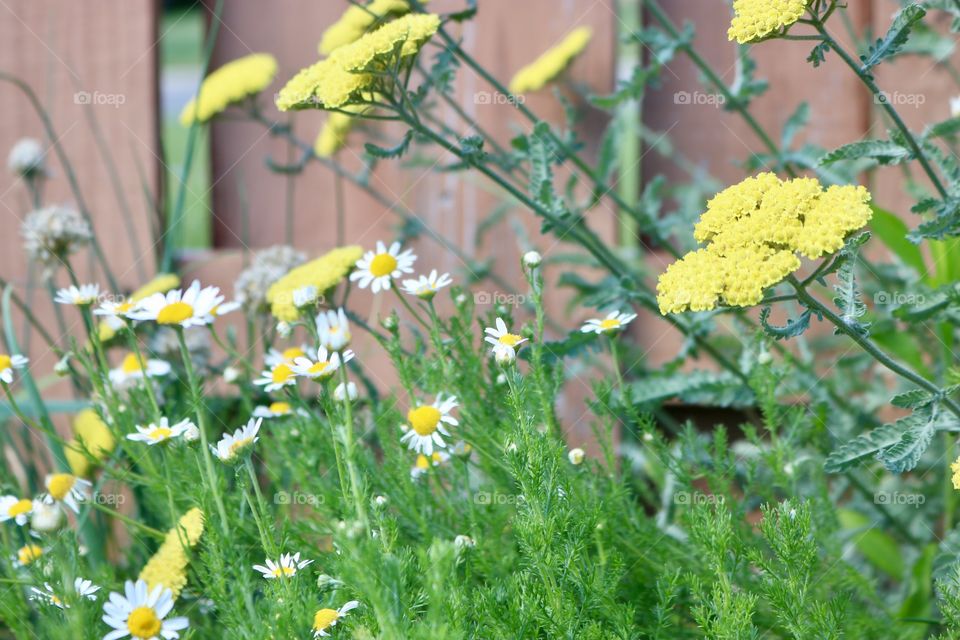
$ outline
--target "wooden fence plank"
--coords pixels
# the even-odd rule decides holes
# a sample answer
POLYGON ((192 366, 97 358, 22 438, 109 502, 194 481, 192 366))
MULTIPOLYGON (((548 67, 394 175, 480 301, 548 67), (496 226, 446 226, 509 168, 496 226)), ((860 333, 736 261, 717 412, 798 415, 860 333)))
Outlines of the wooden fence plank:
MULTIPOLYGON (((0 5, 0 69, 27 82, 50 113, 58 141, 69 158, 113 272, 123 287, 133 288, 153 272, 152 242, 138 164, 142 169, 150 192, 156 192, 159 181, 156 23, 158 4, 155 0, 131 0, 121 3, 105 0, 64 3, 51 0, 7 0, 0 5), (94 119, 116 164, 120 187, 132 213, 127 217, 116 196, 89 119, 94 119), (126 233, 128 223, 135 241, 126 233)), ((20 224, 32 207, 23 184, 4 168, 0 175, 0 276, 14 284, 19 295, 24 295, 28 266, 20 235, 20 224)), ((0 153, 5 165, 7 153, 19 138, 34 137, 49 147, 41 122, 25 96, 10 84, 0 82, 0 153)), ((34 332, 29 354, 32 369, 50 399, 70 396, 69 386, 50 381, 55 358, 34 332)), ((76 199, 69 186, 65 169, 49 150, 51 173, 44 192, 44 203, 76 205, 76 199)), ((38 291, 31 302, 32 311, 54 335, 58 336, 51 302, 45 291, 38 291)), ((92 269, 90 252, 85 250, 73 260, 81 279, 107 284, 101 271, 92 269)), ((79 336, 83 332, 81 318, 74 309, 63 309, 69 331, 79 336)), ((68 284, 62 270, 57 284, 68 284)))

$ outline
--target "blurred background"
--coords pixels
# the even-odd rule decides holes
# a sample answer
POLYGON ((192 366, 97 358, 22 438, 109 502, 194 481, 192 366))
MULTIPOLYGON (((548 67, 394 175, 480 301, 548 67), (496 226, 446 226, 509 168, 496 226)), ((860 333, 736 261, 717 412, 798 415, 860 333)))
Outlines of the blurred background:
MULTIPOLYGON (((295 164, 299 153, 258 123, 223 120, 199 130, 186 183, 183 221, 169 229, 165 219, 180 191, 189 133, 176 119, 201 82, 206 34, 215 32, 210 68, 251 52, 270 52, 280 61, 276 82, 263 101, 267 117, 291 125, 302 139, 313 141, 326 115, 320 112, 278 113, 269 99, 295 72, 316 60, 319 35, 349 6, 346 0, 285 0, 281 3, 229 0, 215 21, 212 1, 6 0, 0 3, 0 71, 26 83, 49 114, 49 130, 28 95, 9 82, 0 83, 0 149, 8 150, 22 137, 35 137, 51 149, 46 202, 79 205, 69 183, 73 173, 120 284, 130 291, 156 273, 165 250, 174 256, 179 271, 232 293, 232 282, 253 250, 287 242, 313 256, 344 241, 370 247, 379 239, 406 238, 420 256, 419 268, 447 270, 463 281, 472 277, 482 282, 492 304, 523 282, 518 255, 534 247, 548 256, 571 249, 539 234, 533 215, 508 207, 491 185, 471 175, 432 171, 445 158, 414 155, 404 163, 380 163, 367 180, 388 198, 379 200, 313 162, 297 177, 270 170, 272 165, 295 164), (50 145, 53 139, 71 161, 68 169, 50 145), (347 214, 341 229, 336 213, 341 203, 347 214)), ((654 55, 638 36, 652 21, 638 0, 480 0, 478 17, 460 29, 466 51, 503 81, 577 26, 590 25, 594 38, 558 88, 526 96, 526 105, 542 118, 562 124, 565 101, 578 109, 577 130, 588 155, 595 154, 609 120, 588 98, 609 93, 654 55)), ((655 86, 619 107, 630 140, 614 188, 632 202, 657 175, 667 177, 666 215, 696 216, 709 194, 763 166, 764 141, 704 80, 690 57, 679 53, 665 63, 655 86)), ((831 148, 857 140, 884 124, 861 83, 833 57, 817 70, 808 63, 809 43, 776 41, 752 48, 750 60, 725 38, 731 10, 725 1, 668 0, 661 5, 679 29, 689 24, 695 49, 730 88, 765 82, 769 88, 750 105, 758 125, 782 146, 831 148), (787 140, 783 125, 807 103, 809 126, 787 140)), ((877 72, 880 87, 896 87, 899 111, 914 128, 950 117, 950 98, 958 93, 952 40, 927 39, 933 59, 904 56, 877 72)), ((20 290, 34 290, 39 275, 26 262, 18 230, 31 202, 13 175, 0 175, 0 276, 20 290)), ((457 77, 458 106, 503 144, 529 126, 510 105, 491 98, 491 88, 471 70, 460 68, 457 77)), ((591 222, 606 241, 634 252, 654 277, 670 261, 606 201, 591 213, 591 222)), ((884 31, 900 4, 894 0, 859 0, 840 13, 832 31, 845 45, 884 31)), ((635 324, 635 334, 651 367, 675 357, 681 339, 654 317, 635 324)), ((881 170, 866 179, 879 205, 908 219, 910 214, 896 170, 881 170)), ((352 172, 364 169, 362 140, 399 137, 392 128, 366 124, 336 160, 352 172)), ((54 314, 46 295, 30 294, 28 302, 42 321, 54 314)), ((470 134, 448 105, 437 105, 437 114, 451 127, 470 134)), ((562 297, 554 302, 559 322, 569 327, 581 317, 570 317, 562 297)), ((462 9, 463 0, 432 0, 431 11, 462 9)), ((36 349, 30 353, 42 372, 52 370, 51 356, 36 349)), ((948 16, 939 11, 928 19, 946 32, 948 16)), ((90 260, 84 277, 105 285, 90 260)), ((584 381, 569 402, 590 391, 584 381)), ((372 318, 381 310, 371 301, 372 318)))

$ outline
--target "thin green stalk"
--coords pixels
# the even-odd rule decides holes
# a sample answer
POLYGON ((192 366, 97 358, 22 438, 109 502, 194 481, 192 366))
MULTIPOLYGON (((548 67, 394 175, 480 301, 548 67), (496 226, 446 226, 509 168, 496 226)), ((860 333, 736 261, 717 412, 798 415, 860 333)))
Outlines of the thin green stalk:
POLYGON ((369 527, 366 506, 361 491, 360 479, 355 460, 355 443, 353 429, 352 403, 346 390, 349 383, 346 367, 341 366, 341 378, 345 388, 344 399, 345 423, 343 427, 344 442, 346 463, 350 479, 351 489, 358 518, 366 531, 369 527))
POLYGON ((787 279, 796 292, 799 300, 816 313, 823 316, 841 332, 846 335, 865 351, 886 368, 899 376, 936 396, 941 398, 944 405, 956 416, 960 419, 960 406, 946 395, 940 387, 895 360, 886 354, 869 339, 852 328, 831 310, 809 294, 804 286, 791 274, 787 279))
POLYGON ((230 536, 230 529, 225 507, 221 496, 219 483, 213 467, 207 430, 206 410, 203 403, 199 384, 185 339, 183 327, 177 326, 175 328, 179 341, 181 356, 187 376, 196 415, 201 444, 201 452, 211 493, 212 493, 221 522, 221 526, 226 537, 230 536))
POLYGON ((870 74, 862 71, 860 66, 854 58, 828 33, 822 20, 814 18, 810 22, 822 36, 824 43, 837 53, 844 62, 870 91, 876 101, 891 119, 903 135, 914 156, 920 164, 942 199, 946 199, 948 194, 940 179, 913 135, 889 100, 882 98, 883 94, 870 74))

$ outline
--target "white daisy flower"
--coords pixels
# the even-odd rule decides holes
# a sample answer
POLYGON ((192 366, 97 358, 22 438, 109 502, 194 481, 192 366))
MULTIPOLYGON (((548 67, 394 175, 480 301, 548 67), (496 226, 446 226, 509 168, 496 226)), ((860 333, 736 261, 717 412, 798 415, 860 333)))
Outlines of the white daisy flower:
POLYGON ((496 328, 485 328, 486 335, 485 341, 493 345, 493 352, 496 357, 497 354, 514 355, 517 348, 528 340, 527 339, 515 334, 510 333, 504 321, 499 316, 496 320, 496 328))
POLYGON ((127 580, 124 587, 124 594, 110 592, 109 601, 105 603, 103 621, 115 629, 104 636, 103 640, 116 640, 129 636, 138 640, 174 640, 180 637, 179 632, 189 626, 187 617, 166 618, 173 608, 174 602, 172 591, 159 584, 150 591, 146 582, 140 579, 136 583, 127 580))
POLYGON ((223 303, 224 297, 216 286, 202 288, 196 279, 186 291, 177 289, 164 293, 156 293, 138 302, 133 310, 127 313, 127 317, 140 321, 154 321, 162 325, 177 325, 183 327, 201 326, 209 324, 213 321, 215 309, 223 303))
POLYGON ((345 364, 354 358, 354 352, 350 350, 344 351, 342 356, 337 352, 329 353, 326 347, 321 346, 317 352, 317 361, 304 357, 298 357, 291 368, 296 375, 316 380, 322 380, 330 378, 339 368, 341 364, 345 364))
POLYGON ((299 309, 314 305, 318 300, 318 291, 316 287, 312 285, 308 285, 297 289, 293 293, 293 304, 299 309))
POLYGON ((283 362, 275 365, 270 369, 261 373, 261 377, 255 380, 254 385, 263 386, 266 392, 272 392, 281 389, 286 386, 291 386, 296 384, 296 374, 294 373, 292 363, 283 362))
POLYGON ((13 369, 21 369, 27 365, 30 360, 22 355, 9 355, 0 353, 0 380, 7 384, 12 384, 13 380, 13 369))
POLYGON ((300 560, 300 552, 292 555, 288 554, 282 554, 276 563, 268 557, 265 561, 267 566, 261 565, 253 565, 253 569, 263 574, 265 579, 273 579, 291 577, 295 576, 297 572, 312 563, 314 560, 300 560))
POLYGON ((446 446, 442 436, 450 436, 449 432, 445 429, 444 424, 455 426, 459 424, 458 420, 449 414, 458 404, 455 396, 444 397, 444 393, 439 393, 434 403, 430 405, 422 405, 409 409, 407 416, 409 428, 401 438, 401 442, 406 442, 410 449, 429 456, 433 453, 435 445, 439 450, 446 446))
POLYGON ((28 519, 32 512, 34 504, 32 500, 24 498, 22 499, 14 495, 5 495, 0 497, 0 524, 12 519, 18 525, 22 526, 27 523, 28 519))
POLYGON ((78 287, 74 285, 57 291, 54 300, 60 304, 79 306, 88 306, 94 304, 97 300, 100 294, 100 289, 98 284, 85 284, 78 287))
POLYGON ((431 300, 441 288, 448 286, 452 283, 452 279, 448 273, 444 273, 438 277, 438 271, 432 270, 429 276, 423 275, 416 279, 407 279, 403 281, 403 288, 405 292, 424 300, 431 300))
POLYGON ((225 434, 218 442, 215 447, 211 445, 211 449, 216 457, 222 461, 228 463, 232 462, 241 454, 246 450, 253 446, 259 439, 257 435, 262 423, 262 418, 251 418, 246 425, 237 429, 231 434, 225 434))
MULTIPOLYGON (((70 608, 70 605, 64 603, 62 599, 57 595, 51 585, 45 582, 42 590, 35 587, 31 587, 32 594, 28 597, 32 600, 38 601, 53 605, 61 609, 70 608)), ((91 600, 96 600, 96 593, 101 588, 93 584, 92 581, 77 577, 74 581, 74 590, 77 596, 91 600)))
POLYGON ((336 311, 330 310, 320 312, 317 316, 316 325, 321 345, 332 351, 341 351, 350 344, 352 337, 344 308, 340 308, 336 311))
POLYGON ((93 310, 94 315, 103 316, 106 323, 110 328, 116 331, 120 329, 125 325, 128 313, 134 309, 137 304, 131 300, 127 299, 114 300, 108 299, 102 301, 98 307, 93 310))
POLYGON ((47 475, 45 481, 46 492, 41 497, 46 504, 61 503, 72 509, 75 513, 79 513, 79 503, 89 499, 93 484, 89 481, 67 473, 56 473, 47 475))
POLYGON ((131 351, 124 358, 120 366, 109 371, 109 379, 115 387, 123 387, 133 382, 143 379, 145 373, 147 378, 167 376, 172 368, 169 363, 158 359, 145 359, 144 363, 146 370, 141 369, 139 356, 131 351))
POLYGON ((253 413, 253 417, 270 419, 273 418, 281 418, 295 414, 303 416, 308 416, 307 412, 302 409, 294 409, 290 403, 278 401, 274 402, 267 406, 259 406, 254 409, 253 413))
POLYGON ((412 273, 416 257, 410 249, 400 253, 401 246, 399 242, 393 242, 388 250, 382 242, 378 241, 376 251, 368 251, 356 264, 356 269, 350 276, 350 281, 359 281, 360 289, 370 287, 373 293, 377 293, 381 290, 388 290, 391 286, 391 279, 400 277, 405 273, 412 273))
POLYGON ((328 630, 335 626, 340 619, 346 616, 347 613, 359 606, 359 602, 355 600, 346 603, 338 609, 332 609, 326 608, 318 610, 315 614, 312 630, 313 629, 314 638, 329 636, 328 630))
POLYGON ((618 311, 613 311, 607 315, 605 319, 590 319, 582 326, 581 331, 585 333, 606 334, 610 335, 618 332, 622 330, 633 320, 637 317, 636 314, 622 313, 618 311))
POLYGON ((271 347, 265 357, 265 364, 270 368, 282 363, 290 365, 299 357, 306 357, 308 349, 306 345, 299 347, 291 347, 280 351, 271 347))
POLYGON ((137 433, 127 434, 126 439, 133 441, 144 442, 149 445, 153 445, 177 438, 185 434, 190 428, 195 426, 188 418, 171 426, 167 417, 161 417, 159 424, 151 423, 145 426, 137 425, 136 427, 137 433))

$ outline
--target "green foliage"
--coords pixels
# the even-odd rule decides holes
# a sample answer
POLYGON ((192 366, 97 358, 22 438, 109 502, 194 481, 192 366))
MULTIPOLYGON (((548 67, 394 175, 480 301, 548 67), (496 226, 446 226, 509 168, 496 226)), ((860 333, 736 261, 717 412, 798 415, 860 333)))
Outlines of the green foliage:
POLYGON ((888 31, 884 37, 879 39, 869 47, 868 53, 860 57, 862 64, 860 69, 861 73, 867 73, 883 61, 897 54, 907 42, 912 28, 926 15, 926 10, 919 4, 910 4, 897 13, 888 31))

